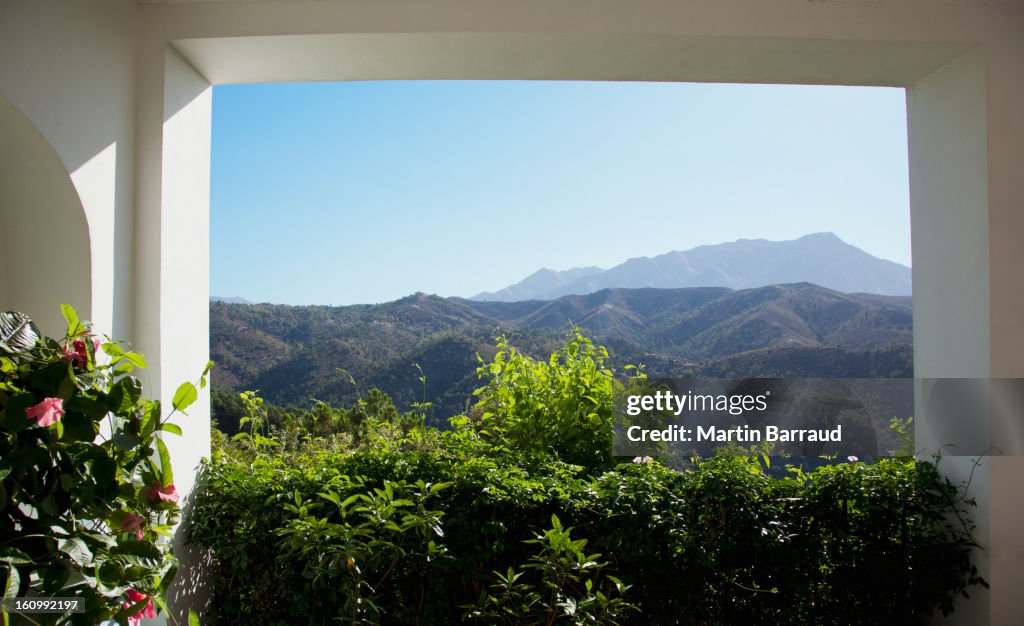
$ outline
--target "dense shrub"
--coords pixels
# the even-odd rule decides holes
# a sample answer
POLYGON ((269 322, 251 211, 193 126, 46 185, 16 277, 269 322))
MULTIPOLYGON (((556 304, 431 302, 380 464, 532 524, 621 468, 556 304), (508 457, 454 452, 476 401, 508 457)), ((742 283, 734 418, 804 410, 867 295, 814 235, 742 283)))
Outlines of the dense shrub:
POLYGON ((143 398, 143 385, 133 370, 147 366, 143 357, 119 343, 94 336, 88 322, 82 322, 72 307, 63 305, 68 332, 59 340, 41 336, 28 317, 16 312, 0 313, 0 581, 5 599, 75 598, 81 600, 81 611, 67 615, 57 613, 25 615, 3 612, 3 623, 92 625, 108 620, 126 626, 165 609, 164 597, 178 567, 168 539, 179 516, 178 499, 167 448, 159 435, 182 432, 168 417, 187 408, 197 397, 197 387, 187 382, 178 389, 169 415, 162 415, 160 403, 143 398))
POLYGON ((477 376, 488 379, 487 385, 475 392, 481 399, 469 418, 451 420, 456 427, 471 427, 491 448, 539 451, 556 455, 565 461, 582 465, 589 470, 601 470, 611 466, 614 379, 612 369, 607 365, 608 353, 604 347, 595 345, 575 327, 565 347, 553 353, 548 361, 537 361, 517 350, 503 337, 498 339, 497 351, 491 363, 481 363, 477 376))
POLYGON ((933 465, 900 458, 822 468, 799 479, 772 479, 755 459, 739 456, 715 457, 682 474, 655 463, 622 465, 594 478, 581 478, 579 467, 527 458, 451 460, 427 453, 352 454, 320 455, 303 468, 264 458, 246 466, 227 462, 211 465, 190 533, 213 556, 211 610, 218 623, 316 624, 351 615, 351 569, 345 559, 378 550, 373 563, 354 562, 353 566, 380 574, 385 559, 390 573, 362 592, 374 602, 372 623, 440 624, 457 622, 497 580, 495 574, 528 563, 539 554, 530 540, 549 529, 553 514, 606 563, 604 569, 630 587, 624 598, 640 608, 634 623, 681 624, 781 623, 785 624, 888 623, 935 609, 950 610, 953 596, 978 581, 969 560, 970 536, 952 513, 958 489, 942 480, 933 465), (350 533, 363 533, 364 545, 356 546, 350 533), (337 504, 356 496, 346 510, 337 504), (353 515, 355 504, 371 505, 353 515))
POLYGON ((207 573, 213 594, 206 612, 212 623, 291 624, 451 624, 463 621, 491 624, 903 624, 931 611, 951 611, 955 597, 981 581, 970 561, 973 528, 964 515, 971 503, 929 463, 900 458, 829 466, 779 479, 766 472, 763 457, 734 450, 675 472, 656 461, 614 463, 608 452, 612 388, 600 349, 575 335, 566 349, 539 365, 501 345, 474 415, 457 422, 454 431, 378 429, 371 418, 361 445, 345 437, 265 442, 250 437, 217 453, 207 468, 189 531, 191 539, 208 551, 212 565, 207 573), (584 450, 586 438, 602 449, 584 450))

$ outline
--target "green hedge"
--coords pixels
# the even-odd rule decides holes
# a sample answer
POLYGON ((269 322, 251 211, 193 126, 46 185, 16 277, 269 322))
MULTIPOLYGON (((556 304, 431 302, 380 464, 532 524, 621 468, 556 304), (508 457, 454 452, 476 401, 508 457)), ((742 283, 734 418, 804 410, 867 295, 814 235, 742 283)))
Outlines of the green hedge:
MULTIPOLYGON (((974 544, 960 488, 942 479, 934 465, 906 459, 841 464, 777 479, 764 470, 762 457, 736 449, 677 472, 656 462, 615 464, 610 445, 615 391, 623 384, 609 367, 607 352, 574 330, 548 361, 535 361, 499 338, 493 362, 481 364, 477 375, 486 380, 475 406, 443 433, 400 418, 381 397, 342 411, 322 407, 267 438, 265 408, 251 392, 241 396, 248 413, 233 444, 222 440, 202 482, 188 529, 192 541, 207 549, 211 565, 205 573, 213 593, 206 613, 211 623, 234 624, 605 624, 902 624, 933 611, 950 612, 955 597, 981 581, 969 558, 974 544)), ((645 379, 641 368, 625 367, 632 383, 645 379)))
MULTIPOLYGON (((895 459, 835 465, 780 480, 767 474, 757 457, 722 455, 680 473, 655 463, 625 464, 589 477, 580 468, 537 454, 506 453, 489 458, 465 458, 442 447, 429 452, 312 452, 283 458, 271 456, 245 461, 224 460, 208 466, 189 529, 191 539, 209 551, 212 564, 206 574, 213 593, 207 612, 210 623, 290 624, 363 623, 398 624, 451 624, 470 619, 485 590, 492 596, 510 567, 526 573, 541 547, 535 540, 551 527, 553 514, 596 558, 595 585, 621 579, 625 601, 637 607, 603 623, 670 624, 903 624, 931 611, 951 611, 955 596, 981 581, 970 562, 971 536, 958 488, 940 477, 934 464, 895 459)), ((524 614, 501 623, 537 623, 524 614)), ((561 615, 555 623, 587 623, 561 615)))

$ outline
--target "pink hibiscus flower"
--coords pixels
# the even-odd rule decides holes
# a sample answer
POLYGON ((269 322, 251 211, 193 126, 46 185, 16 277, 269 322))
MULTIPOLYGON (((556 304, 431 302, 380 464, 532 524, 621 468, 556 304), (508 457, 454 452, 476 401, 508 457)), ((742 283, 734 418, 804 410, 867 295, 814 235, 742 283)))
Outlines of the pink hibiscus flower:
POLYGON ((126 591, 128 602, 122 602, 122 607, 129 608, 144 600, 148 599, 146 606, 136 613, 127 617, 129 626, 139 626, 141 622, 142 618, 152 619, 156 617, 155 608, 153 604, 152 597, 132 589, 130 589, 126 591))
POLYGON ((131 513, 126 513, 122 521, 121 527, 125 531, 135 531, 136 533, 137 539, 141 540, 144 535, 143 525, 146 520, 142 516, 131 513))
POLYGON ((149 490, 149 499, 154 502, 158 501, 171 502, 175 502, 180 498, 173 483, 165 487, 163 487, 158 480, 154 480, 149 490))
POLYGON ((92 340, 94 354, 99 351, 100 341, 99 339, 88 334, 84 334, 79 338, 74 339, 70 345, 65 345, 64 350, 64 359, 73 363, 76 367, 84 369, 88 361, 88 355, 86 339, 92 340))
POLYGON ((60 420, 64 413, 61 398, 46 398, 37 404, 26 409, 26 415, 30 418, 36 419, 38 426, 45 427, 53 424, 60 420))

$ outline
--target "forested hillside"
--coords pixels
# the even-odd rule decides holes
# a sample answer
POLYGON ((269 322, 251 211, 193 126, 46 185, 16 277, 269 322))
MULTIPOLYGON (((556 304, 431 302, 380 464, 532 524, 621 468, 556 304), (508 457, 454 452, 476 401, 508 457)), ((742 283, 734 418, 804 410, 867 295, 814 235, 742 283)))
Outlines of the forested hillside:
POLYGON ((877 377, 912 376, 911 302, 909 297, 841 293, 805 283, 738 290, 724 288, 644 289, 608 289, 584 296, 566 296, 553 301, 484 302, 417 294, 386 304, 333 307, 210 302, 215 408, 226 403, 225 394, 254 388, 271 404, 307 406, 312 398, 341 406, 376 386, 390 394, 401 411, 415 402, 431 402, 430 422, 443 426, 449 416, 464 411, 477 384, 477 354, 488 360, 494 353, 494 337, 505 334, 515 347, 532 356, 545 356, 563 341, 571 325, 578 325, 610 351, 615 366, 643 363, 650 376, 730 376, 877 377))

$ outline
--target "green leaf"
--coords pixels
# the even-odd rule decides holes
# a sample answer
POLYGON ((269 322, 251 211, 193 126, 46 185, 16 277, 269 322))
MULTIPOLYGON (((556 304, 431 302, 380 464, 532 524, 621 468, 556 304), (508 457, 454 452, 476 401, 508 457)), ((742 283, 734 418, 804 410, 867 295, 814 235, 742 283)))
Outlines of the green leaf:
POLYGON ((200 380, 200 388, 206 388, 208 375, 211 369, 215 365, 214 361, 210 360, 206 365, 201 375, 200 380))
POLYGON ((199 617, 193 609, 189 609, 189 616, 188 618, 189 622, 189 626, 200 626, 199 617))
POLYGON ((159 547, 151 542, 145 541, 130 540, 122 542, 115 547, 109 550, 109 555, 115 555, 127 562, 132 563, 142 563, 149 562, 156 563, 161 562, 164 556, 163 553, 159 547))
POLYGON ((70 577, 71 571, 71 567, 69 563, 62 561, 56 561, 38 571, 39 578, 42 583, 41 592, 45 595, 55 595, 59 590, 63 589, 70 577))
POLYGON ((25 428, 36 421, 29 419, 25 411, 34 405, 38 402, 32 394, 28 393, 20 393, 10 398, 5 409, 5 416, 3 422, 5 429, 10 432, 16 432, 25 428))
POLYGON ((9 567, 4 590, 4 598, 8 599, 16 597, 20 586, 20 577, 17 568, 13 567, 9 567))
POLYGON ((133 376, 128 376, 117 381, 113 386, 110 392, 109 401, 109 407, 111 411, 118 415, 124 416, 134 407, 141 397, 143 388, 142 382, 137 378, 133 376))
POLYGON ((108 549, 117 545, 117 542, 115 538, 101 532, 83 532, 79 535, 85 539, 89 539, 91 543, 98 544, 99 550, 108 549))
POLYGON ((158 594, 151 597, 157 609, 165 613, 169 613, 170 612, 164 600, 158 594))
POLYGON ((330 492, 322 492, 318 494, 320 497, 333 503, 337 506, 341 506, 341 501, 340 496, 334 493, 330 492))
POLYGON ((160 411, 160 405, 158 401, 143 401, 143 411, 139 431, 141 436, 145 437, 151 434, 159 425, 160 411))
POLYGON ((24 564, 30 564, 34 562, 29 556, 20 550, 12 547, 0 547, 0 562, 4 562, 15 565, 24 564))
POLYGON ((72 562, 84 567, 90 565, 93 559, 93 554, 83 540, 77 537, 71 537, 61 541, 58 545, 61 552, 68 556, 72 562))
POLYGON ((160 588, 164 590, 168 589, 177 574, 179 567, 178 562, 172 562, 164 573, 161 579, 160 588))
POLYGON ((67 412, 58 424, 61 428, 58 432, 58 437, 67 443, 74 442, 92 442, 96 437, 99 431, 99 425, 83 413, 75 412, 67 412))
POLYGON ((116 487, 115 475, 118 467, 116 462, 105 453, 98 456, 92 461, 91 472, 93 479, 100 490, 104 493, 111 489, 116 487))
POLYGON ((108 405, 95 399, 81 395, 73 395, 64 405, 66 411, 80 413, 94 420, 100 420, 106 416, 109 410, 108 405))
POLYGON ((121 619, 136 615, 144 610, 148 604, 149 600, 150 599, 146 598, 134 604, 121 609, 113 618, 120 623, 121 619))
POLYGON ((72 369, 72 375, 65 378, 58 384, 57 396, 64 400, 65 402, 73 398, 76 389, 76 381, 73 377, 73 367, 72 369))
POLYGON ((147 369, 147 363, 143 355, 139 353, 133 352, 127 352, 123 355, 124 359, 133 365, 137 368, 142 369, 147 369))
POLYGON ((159 430, 165 431, 181 436, 182 434, 182 429, 178 425, 171 423, 164 423, 160 425, 159 430))
POLYGON ((175 411, 183 411, 197 400, 198 396, 198 392, 195 386, 189 382, 184 382, 178 389, 174 395, 172 405, 175 411))
POLYGON ((67 336, 68 338, 80 336, 85 330, 80 321, 76 310, 69 304, 61 304, 62 315, 67 322, 67 336))
POLYGON ((163 487, 167 487, 174 482, 170 456, 168 449, 162 439, 156 438, 156 443, 161 464, 161 482, 163 487))
POLYGON ((132 363, 127 360, 119 360, 113 367, 113 371, 115 375, 127 374, 135 370, 137 368, 132 363))
POLYGON ((13 353, 28 351, 35 346, 39 338, 40 334, 30 318, 24 314, 13 310, 0 314, 0 350, 13 353))
POLYGON ((119 344, 115 343, 106 343, 101 346, 102 351, 113 358, 121 357, 125 355, 125 350, 121 348, 119 344))

